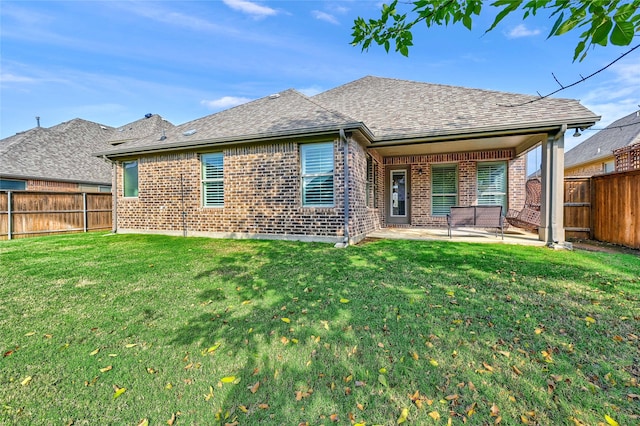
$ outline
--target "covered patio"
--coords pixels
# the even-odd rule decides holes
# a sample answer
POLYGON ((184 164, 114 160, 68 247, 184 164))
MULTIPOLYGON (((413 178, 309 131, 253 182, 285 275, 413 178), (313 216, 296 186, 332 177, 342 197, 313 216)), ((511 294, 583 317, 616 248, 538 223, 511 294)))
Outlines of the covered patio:
POLYGON ((458 228, 452 231, 453 233, 452 238, 449 237, 447 228, 420 227, 397 228, 395 227, 386 227, 367 234, 367 238, 382 239, 397 239, 427 241, 445 241, 458 242, 481 243, 506 244, 540 246, 545 246, 546 242, 541 240, 538 234, 531 233, 524 230, 512 227, 504 231, 504 240, 498 235, 497 237, 494 231, 474 228, 458 228))

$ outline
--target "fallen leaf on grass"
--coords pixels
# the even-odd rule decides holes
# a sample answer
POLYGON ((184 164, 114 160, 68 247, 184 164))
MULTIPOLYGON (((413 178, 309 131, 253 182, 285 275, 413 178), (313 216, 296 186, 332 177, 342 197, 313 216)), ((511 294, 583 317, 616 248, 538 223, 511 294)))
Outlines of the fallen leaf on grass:
POLYGON ((149 426, 149 422, 148 419, 145 418, 143 419, 139 422, 137 426, 149 426))
POLYGON ((588 325, 596 323, 596 320, 593 318, 589 316, 588 316, 584 318, 586 319, 585 320, 587 324, 588 325))
POLYGON ((433 419, 437 421, 440 419, 440 415, 437 411, 433 411, 427 414, 433 419))
POLYGON ((125 388, 120 388, 114 385, 114 389, 115 391, 113 395, 113 399, 117 399, 118 398, 124 393, 125 393, 127 389, 125 388))
POLYGON ((490 415, 493 417, 498 417, 500 412, 499 408, 493 403, 490 409, 490 415))
POLYGON ((29 376, 25 378, 21 383, 22 386, 26 386, 31 382, 32 378, 32 376, 29 376))
POLYGON ((104 373, 109 371, 112 370, 113 366, 111 365, 105 367, 100 369, 100 372, 104 373))
POLYGON ((131 348, 137 346, 137 343, 129 343, 131 344, 127 344, 126 343, 125 348, 131 348))
POLYGON ((177 415, 178 417, 179 413, 172 413, 172 414, 170 418, 166 423, 170 426, 173 426, 176 420, 177 420, 177 415))
POLYGON ((284 317, 280 319, 282 320, 282 321, 288 324, 289 323, 292 321, 288 318, 284 317))
POLYGON ((269 408, 269 405, 265 403, 262 403, 258 405, 259 408, 265 410, 269 408))
POLYGON ((619 423, 611 417, 609 415, 605 415, 604 417, 608 424, 612 426, 619 426, 619 423))
POLYGON ((437 367, 439 365, 437 361, 436 360, 432 358, 429 362, 432 366, 437 367))
POLYGON ((331 414, 329 417, 332 422, 337 422, 339 421, 339 417, 338 415, 334 413, 335 414, 331 414))
POLYGON ((249 411, 247 407, 243 405, 239 405, 238 408, 244 413, 248 413, 248 411, 249 411))
POLYGON ((34 335, 37 333, 34 331, 30 332, 29 332, 24 335, 27 337, 29 337, 34 335))
POLYGON ((220 379, 221 384, 222 383, 235 383, 237 384, 240 380, 241 379, 234 377, 236 376, 227 376, 220 379))
POLYGON ((521 370, 519 370, 517 366, 513 365, 515 366, 512 366, 512 370, 518 375, 522 375, 523 374, 521 370))
POLYGON ((252 394, 255 394, 257 391, 260 385, 260 383, 259 381, 254 384, 255 385, 248 386, 248 388, 252 394))
POLYGON ((399 417, 396 422, 397 424, 401 424, 407 421, 409 412, 408 408, 403 408, 399 417))
POLYGON ((205 395, 205 401, 208 401, 214 397, 214 391, 212 386, 209 386, 209 393, 205 395))
POLYGON ((340 304, 341 303, 345 304, 350 302, 350 300, 345 298, 341 298, 340 300, 340 304))
POLYGON ((97 354, 100 350, 99 348, 97 349, 96 349, 89 354, 91 356, 93 356, 97 354))

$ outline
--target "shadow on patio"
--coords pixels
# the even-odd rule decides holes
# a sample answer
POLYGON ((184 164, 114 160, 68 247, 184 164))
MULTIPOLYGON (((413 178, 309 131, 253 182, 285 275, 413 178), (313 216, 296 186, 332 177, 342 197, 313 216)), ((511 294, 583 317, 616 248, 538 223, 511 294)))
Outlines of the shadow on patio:
POLYGON ((424 227, 396 228, 391 227, 389 228, 382 228, 368 234, 366 238, 395 239, 447 241, 460 242, 491 243, 510 244, 541 246, 545 246, 544 242, 539 240, 538 234, 531 233, 517 228, 511 227, 504 230, 504 240, 492 230, 488 230, 473 228, 457 228, 452 231, 452 238, 449 238, 447 228, 430 228, 424 227))

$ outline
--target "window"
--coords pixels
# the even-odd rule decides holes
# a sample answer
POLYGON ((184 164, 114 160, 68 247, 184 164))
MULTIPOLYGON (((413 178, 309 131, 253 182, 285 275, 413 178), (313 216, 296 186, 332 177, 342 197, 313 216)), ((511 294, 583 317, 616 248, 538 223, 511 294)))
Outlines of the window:
POLYGON ((603 163, 604 174, 605 173, 611 173, 615 171, 615 163, 613 160, 605 163, 603 163))
POLYGON ((134 161, 129 161, 123 162, 123 175, 124 197, 138 197, 138 161, 136 160, 134 161))
POLYGON ((367 155, 366 172, 366 206, 372 208, 376 208, 377 204, 377 183, 378 163, 369 155, 367 155))
POLYGON ((4 179, 0 179, 0 190, 26 190, 26 181, 12 180, 4 179))
POLYGON ((334 206, 334 164, 333 143, 301 144, 302 182, 302 202, 303 206, 334 206))
POLYGON ((444 216, 450 212, 450 207, 458 205, 458 190, 457 165, 453 164, 447 164, 445 165, 433 165, 431 171, 431 189, 432 193, 431 198, 431 210, 432 216, 444 216))
POLYGON ((201 154, 202 172, 202 183, 203 205, 206 207, 224 207, 224 190, 223 177, 224 173, 223 160, 223 153, 214 153, 210 154, 201 154))
POLYGON ((501 205, 506 212, 507 207, 507 167, 506 162, 493 162, 489 163, 478 163, 477 168, 477 205, 501 205))

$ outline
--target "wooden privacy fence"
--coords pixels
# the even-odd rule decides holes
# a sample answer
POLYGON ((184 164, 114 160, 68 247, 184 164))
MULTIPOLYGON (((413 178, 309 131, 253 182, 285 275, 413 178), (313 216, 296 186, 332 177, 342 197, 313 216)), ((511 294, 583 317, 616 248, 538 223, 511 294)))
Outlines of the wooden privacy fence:
POLYGON ((640 170, 626 172, 610 174, 592 177, 592 202, 593 206, 592 213, 592 234, 594 239, 640 249, 640 170))
POLYGON ((589 177, 565 177, 564 184, 564 226, 566 238, 575 239, 587 239, 591 238, 591 212, 592 208, 591 201, 591 183, 589 177))
POLYGON ((112 223, 112 193, 80 193, 29 191, 0 191, 0 240, 64 233, 111 229, 112 223))

